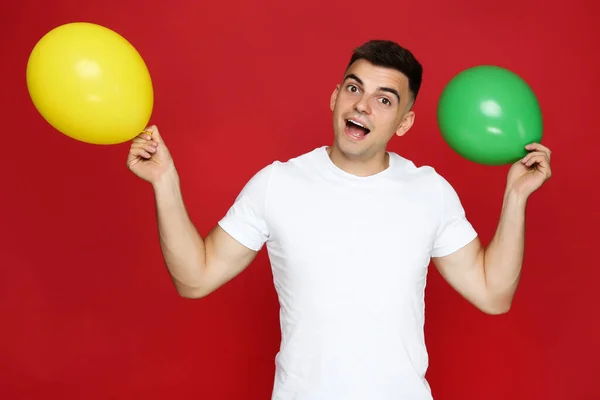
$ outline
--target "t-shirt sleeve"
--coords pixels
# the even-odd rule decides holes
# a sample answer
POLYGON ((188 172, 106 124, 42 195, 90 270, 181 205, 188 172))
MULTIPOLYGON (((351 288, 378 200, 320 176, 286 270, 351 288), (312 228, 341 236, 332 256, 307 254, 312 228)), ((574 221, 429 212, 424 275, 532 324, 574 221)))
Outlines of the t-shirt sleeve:
POLYGON ((251 250, 258 251, 262 248, 269 236, 269 229, 266 220, 266 201, 272 173, 275 164, 271 164, 258 172, 247 182, 225 215, 218 223, 221 228, 236 240, 251 250))
POLYGON ((449 255, 463 247, 477 237, 477 233, 467 218, 458 195, 454 189, 447 180, 440 176, 439 177, 441 184, 441 206, 440 225, 434 242, 431 257, 440 257, 449 255))

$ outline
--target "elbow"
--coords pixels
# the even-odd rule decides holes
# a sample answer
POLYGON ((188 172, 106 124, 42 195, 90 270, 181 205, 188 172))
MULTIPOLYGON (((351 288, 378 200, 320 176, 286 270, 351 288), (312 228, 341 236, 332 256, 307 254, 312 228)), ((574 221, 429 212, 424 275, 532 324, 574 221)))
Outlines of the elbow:
POLYGON ((491 315, 500 315, 507 314, 510 310, 510 305, 506 306, 500 306, 484 308, 480 309, 486 314, 491 315))
POLYGON ((477 307, 484 313, 490 315, 500 315, 507 314, 510 310, 511 304, 506 302, 490 304, 483 306, 477 307))
POLYGON ((171 279, 177 293, 181 298, 188 299, 200 299, 205 297, 213 291, 212 286, 205 278, 202 274, 195 274, 194 278, 180 279, 171 273, 171 279))
POLYGON ((179 284, 175 282, 175 287, 177 292, 179 296, 185 299, 190 299, 194 300, 203 298, 210 294, 210 291, 205 290, 201 287, 192 287, 179 284))
POLYGON ((507 314, 510 310, 512 305, 510 300, 499 300, 495 301, 489 302, 479 305, 478 308, 484 313, 490 315, 500 315, 507 314))
POLYGON ((179 296, 185 299, 190 299, 194 300, 199 299, 206 297, 207 294, 198 291, 180 290, 176 290, 179 295, 179 296))

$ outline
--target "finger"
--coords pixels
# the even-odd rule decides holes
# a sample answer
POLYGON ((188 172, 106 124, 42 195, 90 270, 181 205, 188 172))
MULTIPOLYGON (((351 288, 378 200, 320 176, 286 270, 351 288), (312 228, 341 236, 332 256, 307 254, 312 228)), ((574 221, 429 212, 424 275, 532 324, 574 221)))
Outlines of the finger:
POLYGON ((528 167, 530 167, 535 164, 539 164, 541 166, 548 166, 548 161, 546 156, 542 154, 540 155, 534 155, 532 156, 526 161, 523 163, 528 167))
POLYGON ((154 142, 136 142, 131 145, 131 149, 142 149, 148 152, 153 154, 157 152, 157 148, 158 144, 154 142))
POLYGON ((133 144, 130 149, 130 153, 142 150, 147 152, 150 153, 154 153, 157 151, 156 150, 153 146, 146 144, 133 144))
POLYGON ((153 148, 157 148, 158 146, 158 142, 154 140, 149 140, 145 138, 137 138, 133 139, 131 147, 132 146, 136 146, 140 145, 145 146, 149 146, 153 148))
POLYGON ((162 143, 162 138, 159 131, 157 126, 155 125, 150 125, 144 129, 145 130, 143 131, 151 136, 153 140, 155 140, 160 143, 161 141, 162 143))
POLYGON ((535 142, 529 144, 525 146, 526 149, 530 151, 541 151, 547 154, 549 159, 551 155, 551 150, 545 146, 539 143, 535 142))
POLYGON ((143 148, 139 147, 135 147, 137 148, 132 148, 130 151, 130 156, 134 158, 136 157, 140 157, 145 159, 149 159, 153 156, 150 153, 143 148))
POLYGON ((140 142, 144 141, 145 142, 150 141, 152 140, 152 136, 151 133, 144 131, 137 136, 132 140, 135 142, 140 142))
POLYGON ((541 156, 547 159, 548 163, 549 162, 549 158, 548 154, 545 153, 540 151, 535 151, 528 154, 521 160, 523 164, 527 164, 533 157, 537 157, 541 156))
POLYGON ((137 136, 131 141, 134 143, 146 143, 150 144, 154 146, 158 146, 158 140, 156 136, 154 136, 150 133, 144 131, 137 136))

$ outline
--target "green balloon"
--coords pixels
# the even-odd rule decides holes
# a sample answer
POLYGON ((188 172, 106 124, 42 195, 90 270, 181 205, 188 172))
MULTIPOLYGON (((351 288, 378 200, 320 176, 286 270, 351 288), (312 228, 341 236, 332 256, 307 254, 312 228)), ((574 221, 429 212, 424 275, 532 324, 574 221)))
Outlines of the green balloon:
POLYGON ((453 150, 466 159, 483 165, 504 165, 513 163, 528 154, 525 147, 529 143, 542 141, 543 123, 541 110, 535 94, 526 82, 516 74, 506 69, 496 66, 483 65, 470 68, 459 73, 445 87, 438 102, 437 113, 438 126, 444 139, 453 150))

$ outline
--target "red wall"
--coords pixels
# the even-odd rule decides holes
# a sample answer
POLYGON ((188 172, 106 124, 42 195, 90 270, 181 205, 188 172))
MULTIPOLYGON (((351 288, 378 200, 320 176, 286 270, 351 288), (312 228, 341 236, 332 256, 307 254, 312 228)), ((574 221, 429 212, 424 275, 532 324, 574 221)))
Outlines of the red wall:
POLYGON ((425 66, 424 86, 416 107, 417 123, 406 137, 394 139, 390 148, 420 164, 432 164, 453 183, 484 242, 490 239, 497 222, 507 168, 475 166, 449 150, 436 129, 434 106, 448 79, 466 67, 486 63, 502 65, 522 75, 538 94, 546 118, 545 142, 553 151, 554 178, 532 197, 528 211, 527 249, 522 282, 511 313, 501 316, 485 316, 459 298, 432 268, 427 293, 427 336, 431 359, 429 376, 436 400, 600 399, 596 378, 599 374, 598 270, 595 257, 598 237, 598 102, 600 61, 597 52, 599 3, 592 0, 570 0, 569 4, 518 0, 497 2, 432 0, 380 2, 306 0, 295 4, 272 0, 260 2, 118 1, 27 0, 2 3, 0 109, 2 113, 0 229, 0 399, 269 399, 279 338, 278 307, 265 252, 240 276, 206 299, 195 301, 178 298, 163 265, 157 239, 151 188, 131 175, 125 165, 128 144, 106 147, 81 144, 51 129, 32 107, 24 81, 28 53, 40 37, 57 25, 78 20, 100 23, 120 32, 138 48, 151 70, 157 96, 153 118, 175 155, 191 216, 205 234, 225 212, 246 180, 261 167, 275 159, 285 159, 331 142, 329 95, 340 78, 352 48, 370 38, 391 38, 413 49, 425 66))

